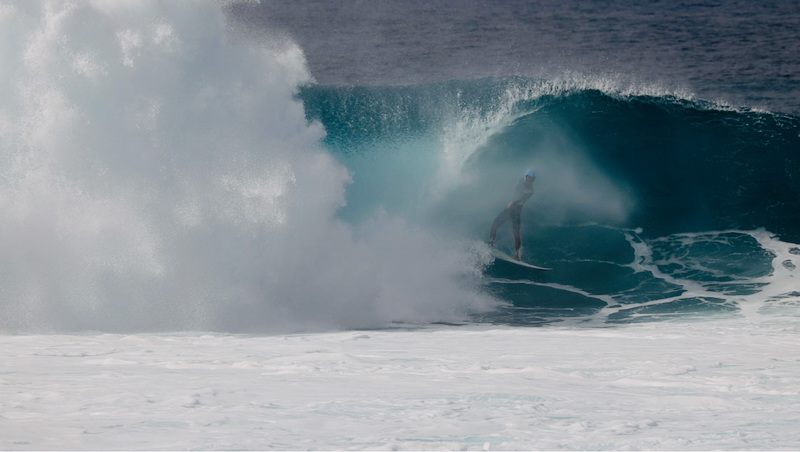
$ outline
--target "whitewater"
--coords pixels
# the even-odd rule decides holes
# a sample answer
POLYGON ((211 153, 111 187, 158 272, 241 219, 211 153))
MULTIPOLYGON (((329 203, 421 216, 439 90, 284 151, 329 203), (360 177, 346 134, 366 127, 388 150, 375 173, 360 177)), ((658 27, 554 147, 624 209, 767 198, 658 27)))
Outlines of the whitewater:
MULTIPOLYGON (((427 45, 403 34, 406 46, 353 50, 365 32, 353 38, 339 22, 343 13, 369 25, 374 10, 306 3, 301 16, 287 4, 200 0, 0 0, 0 450, 351 450, 619 450, 800 449, 799 307, 800 229, 800 126, 790 63, 775 57, 779 82, 762 82, 741 66, 738 80, 717 91, 701 80, 700 95, 681 87, 685 80, 652 81, 661 59, 635 77, 597 72, 590 59, 584 71, 565 68, 575 56, 536 54, 549 68, 535 71, 532 51, 500 53, 493 34, 542 19, 513 0, 507 6, 522 22, 494 13, 495 25, 472 27, 473 8, 437 7, 454 15, 455 27, 422 26, 423 33, 464 33, 463 45, 445 39, 447 52, 486 51, 486 61, 460 76, 462 60, 439 56, 440 70, 424 58, 392 73, 383 52, 422 52, 427 45), (489 226, 527 167, 537 169, 535 192, 523 214, 523 260, 554 269, 539 273, 493 259, 485 242, 489 226), (378 66, 374 78, 364 83, 346 73, 358 55, 378 66)), ((436 8, 416 6, 401 14, 418 24, 436 16, 436 8)), ((511 249, 510 230, 502 229, 497 247, 511 249)), ((385 38, 398 30, 380 14, 385 38)), ((779 6, 773 16, 795 23, 779 6)), ((562 11, 545 1, 543 11, 562 11)), ((584 4, 586 18, 598 12, 584 4)))
POLYGON ((622 450, 795 449, 800 446, 796 426, 800 361, 796 360, 797 318, 777 318, 759 321, 737 318, 605 328, 502 328, 468 326, 264 336, 177 334, 12 336, 3 339, 1 387, 3 392, 2 436, 4 449, 159 449, 267 449, 478 450, 563 449, 622 450))

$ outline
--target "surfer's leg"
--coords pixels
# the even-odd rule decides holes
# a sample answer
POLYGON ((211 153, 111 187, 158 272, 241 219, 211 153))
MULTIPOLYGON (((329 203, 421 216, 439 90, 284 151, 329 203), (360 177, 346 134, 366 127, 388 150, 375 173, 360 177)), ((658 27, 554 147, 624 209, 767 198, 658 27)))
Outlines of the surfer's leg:
POLYGON ((516 211, 511 213, 512 227, 515 243, 515 259, 520 260, 520 256, 519 254, 521 246, 520 228, 521 226, 521 211, 516 211))
POLYGON ((493 223, 490 230, 490 234, 489 245, 493 247, 497 230, 500 225, 501 225, 510 218, 509 214, 508 209, 504 209, 496 218, 493 223))

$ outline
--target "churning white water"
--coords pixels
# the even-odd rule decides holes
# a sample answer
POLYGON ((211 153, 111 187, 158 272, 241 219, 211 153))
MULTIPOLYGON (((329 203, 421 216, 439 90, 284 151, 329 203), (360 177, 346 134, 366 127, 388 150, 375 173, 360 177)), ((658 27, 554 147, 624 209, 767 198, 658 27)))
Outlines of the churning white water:
POLYGON ((760 318, 731 318, 708 321, 659 322, 608 328, 523 328, 461 327, 268 336, 204 335, 63 335, 2 337, 0 365, 0 447, 7 449, 206 449, 533 450, 624 450, 795 449, 799 447, 800 360, 796 356, 798 332, 796 318, 775 316, 760 318))
POLYGON ((253 37, 227 29, 219 4, 213 1, 22 1, 0 2, 1 53, 0 88, 0 264, 4 277, 0 301, 0 330, 18 332, 93 330, 109 331, 178 330, 275 331, 380 326, 395 321, 453 320, 489 306, 492 301, 478 295, 461 277, 478 272, 481 258, 469 251, 469 244, 446 240, 381 213, 357 231, 333 217, 342 204, 350 174, 318 144, 325 133, 319 124, 308 124, 301 104, 293 97, 299 85, 310 81, 302 50, 286 38, 253 37))

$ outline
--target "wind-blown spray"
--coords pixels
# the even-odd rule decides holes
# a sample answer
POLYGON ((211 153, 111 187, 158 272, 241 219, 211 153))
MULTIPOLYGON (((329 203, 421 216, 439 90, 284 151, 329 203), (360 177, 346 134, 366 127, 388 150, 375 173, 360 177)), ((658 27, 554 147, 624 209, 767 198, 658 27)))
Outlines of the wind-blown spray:
POLYGON ((439 239, 396 218, 379 215, 355 236, 352 227, 334 218, 351 176, 319 144, 325 133, 319 123, 307 123, 302 106, 294 97, 298 85, 310 82, 301 48, 285 39, 255 41, 229 32, 219 5, 211 1, 18 1, 0 3, 0 148, 0 270, 4 276, 0 296, 0 331, 209 329, 231 331, 269 331, 382 325, 392 321, 427 321, 458 318, 489 305, 489 300, 477 295, 461 276, 479 271, 479 261, 464 246, 439 239))

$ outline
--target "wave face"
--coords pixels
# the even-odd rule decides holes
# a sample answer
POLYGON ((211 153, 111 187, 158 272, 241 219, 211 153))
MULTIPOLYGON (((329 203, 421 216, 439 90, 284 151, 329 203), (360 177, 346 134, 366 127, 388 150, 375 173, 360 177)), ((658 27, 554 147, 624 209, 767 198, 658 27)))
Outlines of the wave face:
MULTIPOLYGON (((728 108, 650 86, 620 85, 608 80, 573 77, 558 79, 499 78, 398 87, 306 87, 300 92, 309 120, 322 122, 327 132, 324 143, 353 173, 354 183, 348 187, 347 204, 338 215, 355 224, 377 207, 415 219, 449 234, 485 240, 493 218, 509 201, 517 181, 528 166, 537 170, 534 196, 523 211, 523 249, 529 262, 554 268, 554 272, 537 274, 500 262, 486 269, 485 289, 517 308, 481 317, 493 321, 532 323, 566 317, 620 321, 702 312, 737 312, 749 301, 787 304, 800 301, 790 283, 800 250, 800 216, 800 117, 728 108)), ((500 246, 511 250, 510 231, 506 230, 500 246)))
POLYGON ((395 216, 378 214, 356 228, 334 217, 351 176, 319 143, 325 133, 318 124, 307 124, 303 105, 294 98, 299 84, 310 82, 302 50, 289 40, 260 35, 258 39, 229 31, 218 2, 201 0, 116 2, 96 0, 58 1, 0 1, 0 239, 0 332, 217 330, 222 331, 285 331, 382 326, 394 321, 415 322, 462 319, 466 314, 485 310, 495 302, 477 290, 469 277, 480 271, 482 262, 458 239, 443 241, 395 216))

